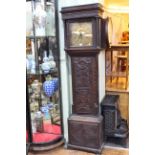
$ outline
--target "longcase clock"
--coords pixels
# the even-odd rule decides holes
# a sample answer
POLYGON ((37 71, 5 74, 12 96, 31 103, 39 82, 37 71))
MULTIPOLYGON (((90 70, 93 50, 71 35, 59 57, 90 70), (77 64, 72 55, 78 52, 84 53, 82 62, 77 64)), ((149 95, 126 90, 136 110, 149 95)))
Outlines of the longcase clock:
POLYGON ((73 103, 72 109, 73 113, 69 116, 68 121, 68 136, 69 134, 68 148, 83 150, 90 152, 97 153, 101 153, 103 146, 103 119, 99 112, 99 89, 98 84, 98 55, 105 46, 104 37, 103 38, 104 33, 103 29, 104 21, 102 17, 103 13, 102 5, 98 4, 92 4, 88 5, 85 5, 69 7, 62 8, 61 12, 64 23, 65 35, 65 50, 71 59, 72 79, 73 103))

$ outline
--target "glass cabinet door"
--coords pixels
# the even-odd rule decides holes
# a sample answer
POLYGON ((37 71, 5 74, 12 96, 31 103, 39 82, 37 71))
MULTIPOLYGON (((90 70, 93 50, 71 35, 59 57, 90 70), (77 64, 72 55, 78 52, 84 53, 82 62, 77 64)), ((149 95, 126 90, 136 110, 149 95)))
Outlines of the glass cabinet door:
POLYGON ((31 125, 32 142, 37 144, 40 143, 48 143, 62 138, 61 108, 60 87, 59 82, 60 84, 59 65, 59 52, 57 35, 56 31, 58 26, 56 23, 56 5, 54 0, 32 0, 26 2, 26 61, 27 79, 28 95, 28 99, 30 110, 29 109, 31 125))

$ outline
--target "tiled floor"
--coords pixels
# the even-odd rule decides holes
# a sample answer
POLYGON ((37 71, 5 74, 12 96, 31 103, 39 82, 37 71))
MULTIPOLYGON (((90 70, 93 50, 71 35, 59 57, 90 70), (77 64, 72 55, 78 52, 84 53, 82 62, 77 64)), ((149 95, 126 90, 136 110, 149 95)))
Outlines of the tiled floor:
MULTIPOLYGON (((59 147, 59 148, 49 151, 37 153, 30 153, 27 155, 96 155, 92 153, 81 152, 83 151, 68 150, 63 148, 64 147, 59 147)), ((105 148, 102 153, 102 155, 127 155, 129 154, 128 151, 129 153, 128 149, 121 149, 109 148, 105 148)))

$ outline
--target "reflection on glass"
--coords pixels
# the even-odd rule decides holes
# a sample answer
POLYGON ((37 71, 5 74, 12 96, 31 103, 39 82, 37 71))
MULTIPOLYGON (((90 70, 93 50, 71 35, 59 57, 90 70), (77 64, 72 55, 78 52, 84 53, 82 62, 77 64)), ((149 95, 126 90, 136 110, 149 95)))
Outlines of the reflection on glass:
POLYGON ((46 22, 46 36, 55 36, 55 12, 54 3, 48 2, 46 4, 46 15, 47 13, 46 22))
POLYGON ((35 35, 38 36, 45 36, 46 33, 45 32, 46 19, 46 15, 47 17, 45 10, 44 12, 44 7, 43 3, 37 2, 35 4, 35 9, 33 13, 33 19, 35 27, 35 35))
POLYGON ((26 2, 26 36, 33 36, 33 24, 32 20, 33 16, 32 11, 32 3, 33 2, 30 1, 26 2))
POLYGON ((87 46, 91 46, 93 45, 92 30, 92 22, 77 22, 75 23, 70 23, 70 31, 71 35, 70 46, 73 47, 87 46))

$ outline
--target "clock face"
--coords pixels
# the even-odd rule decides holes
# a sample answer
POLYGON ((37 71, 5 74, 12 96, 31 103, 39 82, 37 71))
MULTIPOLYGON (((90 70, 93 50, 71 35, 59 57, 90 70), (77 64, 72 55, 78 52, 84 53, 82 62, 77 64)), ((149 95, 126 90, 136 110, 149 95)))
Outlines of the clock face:
POLYGON ((72 22, 74 23, 70 23, 70 47, 82 47, 82 46, 86 47, 93 46, 93 37, 92 22, 72 22))

